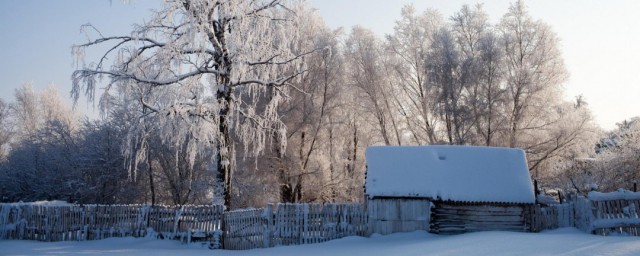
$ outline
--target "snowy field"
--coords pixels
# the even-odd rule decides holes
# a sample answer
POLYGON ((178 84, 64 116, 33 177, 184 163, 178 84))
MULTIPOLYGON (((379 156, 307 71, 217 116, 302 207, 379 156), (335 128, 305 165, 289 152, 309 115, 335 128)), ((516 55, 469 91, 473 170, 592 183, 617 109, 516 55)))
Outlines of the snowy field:
POLYGON ((168 255, 300 255, 308 256, 321 255, 364 255, 368 256, 383 255, 462 255, 466 256, 477 255, 640 255, 640 237, 615 236, 605 237, 586 234, 573 228, 565 228, 541 233, 483 232, 449 236, 434 235, 424 232, 402 233, 385 236, 375 235, 370 238, 358 237, 349 237, 324 243, 298 246, 285 246, 273 248, 241 251, 211 250, 199 244, 183 245, 176 241, 168 241, 143 238, 112 238, 98 241, 76 242, 56 242, 50 243, 26 241, 0 241, 0 255, 151 255, 155 256, 168 255))

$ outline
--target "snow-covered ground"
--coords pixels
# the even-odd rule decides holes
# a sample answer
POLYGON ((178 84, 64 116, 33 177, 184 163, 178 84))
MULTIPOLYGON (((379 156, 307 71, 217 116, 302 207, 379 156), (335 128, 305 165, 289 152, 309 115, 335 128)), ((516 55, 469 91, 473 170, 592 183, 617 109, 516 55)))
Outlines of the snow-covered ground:
POLYGON ((586 234, 573 228, 565 228, 541 233, 483 232, 449 236, 434 235, 424 232, 401 233, 384 236, 376 235, 369 238, 359 237, 349 237, 324 243, 296 246, 285 246, 273 248, 248 250, 244 251, 210 250, 199 244, 183 245, 176 241, 157 240, 148 238, 113 238, 97 241, 75 242, 55 242, 51 243, 27 241, 0 241, 0 255, 151 255, 155 256, 168 255, 303 255, 307 256, 322 255, 458 255, 470 256, 475 255, 640 255, 640 237, 614 236, 605 237, 586 234))

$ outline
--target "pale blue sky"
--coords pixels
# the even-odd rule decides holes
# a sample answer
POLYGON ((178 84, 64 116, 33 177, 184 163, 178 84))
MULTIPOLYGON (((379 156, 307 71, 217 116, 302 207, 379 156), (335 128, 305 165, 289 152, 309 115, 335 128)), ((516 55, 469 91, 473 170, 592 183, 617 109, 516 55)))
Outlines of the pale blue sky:
MULTIPOLYGON (((625 1, 575 0, 537 0, 526 2, 533 17, 544 21, 551 25, 560 38, 565 64, 571 75, 570 80, 565 84, 567 100, 579 94, 585 96, 599 124, 606 129, 613 128, 615 123, 640 114, 640 34, 640 1, 630 0, 625 1)), ((161 7, 161 1, 155 0, 122 1, 96 0, 1 0, 0 8, 0 97, 11 100, 15 88, 30 80, 37 88, 43 88, 50 83, 56 84, 64 95, 68 95, 70 88, 70 77, 73 70, 70 48, 72 44, 85 42, 79 31, 80 25, 91 22, 105 35, 126 34, 131 30, 131 25, 148 17, 149 9, 161 7)), ((311 5, 317 8, 329 26, 334 28, 341 27, 348 29, 353 25, 360 24, 373 30, 381 36, 392 32, 395 20, 399 18, 401 6, 412 2, 419 11, 431 8, 439 10, 445 17, 449 17, 463 5, 483 2, 492 22, 496 23, 506 11, 511 1, 505 0, 478 1, 462 0, 310 0, 311 5)), ((86 104, 79 104, 79 110, 86 112, 86 104)))

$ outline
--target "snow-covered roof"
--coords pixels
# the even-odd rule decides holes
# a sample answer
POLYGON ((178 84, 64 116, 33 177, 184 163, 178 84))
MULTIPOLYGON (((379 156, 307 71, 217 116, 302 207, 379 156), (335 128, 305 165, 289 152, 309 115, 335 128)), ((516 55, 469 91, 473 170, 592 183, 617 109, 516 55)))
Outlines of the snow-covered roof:
POLYGON ((370 197, 418 197, 465 202, 526 203, 534 203, 535 199, 531 179, 529 175, 525 154, 522 149, 466 146, 376 146, 367 148, 366 155, 367 166, 366 187, 366 194, 370 197))

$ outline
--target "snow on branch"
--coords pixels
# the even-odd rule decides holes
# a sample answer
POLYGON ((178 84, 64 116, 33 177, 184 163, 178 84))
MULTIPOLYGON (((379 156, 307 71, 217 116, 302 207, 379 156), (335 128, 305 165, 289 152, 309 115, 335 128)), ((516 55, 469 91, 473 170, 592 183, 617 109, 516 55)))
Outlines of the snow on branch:
POLYGON ((267 0, 248 1, 244 0, 205 1, 201 0, 184 1, 169 1, 163 10, 158 11, 148 23, 136 27, 130 36, 117 36, 105 37, 98 32, 98 38, 73 47, 73 53, 79 58, 84 58, 86 49, 101 45, 109 45, 96 64, 84 65, 72 74, 73 85, 72 96, 76 102, 82 92, 92 100, 102 79, 108 78, 102 94, 129 103, 135 125, 129 131, 124 149, 133 171, 148 157, 149 133, 153 131, 161 134, 162 142, 173 143, 178 147, 189 141, 188 151, 187 156, 192 159, 197 153, 199 147, 213 147, 216 157, 212 161, 218 163, 218 177, 225 182, 225 191, 229 191, 229 180, 235 164, 235 144, 242 144, 246 155, 258 155, 265 150, 267 141, 279 136, 278 142, 283 149, 286 145, 286 126, 281 122, 277 107, 286 100, 291 82, 306 72, 303 62, 305 57, 318 51, 310 47, 302 47, 297 44, 300 32, 297 13, 287 6, 295 1, 267 0), (114 61, 108 69, 107 61, 114 61))

